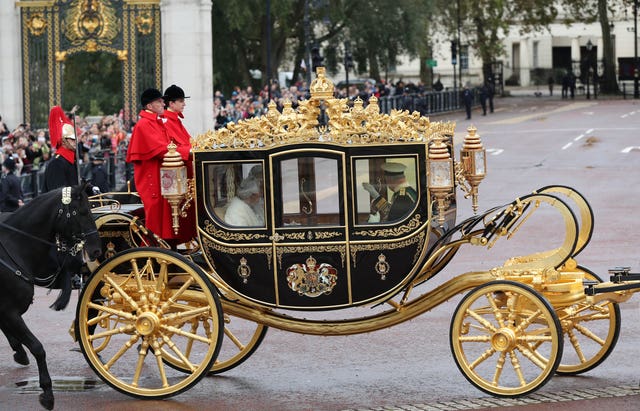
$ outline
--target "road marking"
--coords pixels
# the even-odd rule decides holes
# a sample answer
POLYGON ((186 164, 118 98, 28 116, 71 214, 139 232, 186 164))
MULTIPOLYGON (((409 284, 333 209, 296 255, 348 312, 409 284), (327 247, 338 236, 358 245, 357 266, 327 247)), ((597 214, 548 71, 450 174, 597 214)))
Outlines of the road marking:
POLYGON ((640 151, 640 146, 630 146, 625 148, 620 152, 623 153, 628 153, 632 151, 640 151))
POLYGON ((583 138, 585 135, 586 134, 581 134, 581 135, 575 138, 574 141, 576 141, 576 142, 583 138))
POLYGON ((491 154, 492 155, 499 155, 505 151, 503 149, 489 148, 491 149, 486 149, 486 152, 491 154))
POLYGON ((572 146, 573 142, 571 142, 567 143, 564 147, 563 145, 562 150, 565 150, 572 146))
POLYGON ((584 109, 590 107, 594 106, 599 103, 580 102, 576 102, 549 111, 543 112, 539 112, 521 116, 515 117, 508 119, 486 123, 493 125, 499 125, 516 124, 522 122, 535 118, 568 111, 584 109))

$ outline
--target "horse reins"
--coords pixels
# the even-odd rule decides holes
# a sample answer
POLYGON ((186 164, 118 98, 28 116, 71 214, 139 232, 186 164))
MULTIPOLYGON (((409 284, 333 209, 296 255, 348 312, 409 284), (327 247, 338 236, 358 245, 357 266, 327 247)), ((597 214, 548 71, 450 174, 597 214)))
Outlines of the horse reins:
MULTIPOLYGON (((45 240, 11 226, 3 222, 0 222, 0 227, 6 228, 29 238, 40 242, 46 245, 51 246, 55 245, 57 252, 68 254, 75 257, 83 249, 85 242, 85 238, 90 235, 97 233, 97 230, 92 230, 86 233, 81 233, 80 239, 72 247, 67 247, 66 242, 60 239, 60 235, 56 233, 55 239, 55 243, 45 240)), ((7 255, 15 267, 13 267, 3 259, 0 259, 0 263, 20 278, 30 283, 35 283, 35 279, 30 278, 22 273, 20 266, 14 259, 1 241, 0 245, 7 255)), ((62 205, 58 211, 58 217, 65 215, 68 220, 77 214, 77 210, 68 211, 69 205, 71 202, 71 187, 64 187, 62 190, 62 205)), ((48 285, 52 285, 56 280, 64 265, 64 261, 60 266, 56 273, 46 278, 41 279, 44 283, 51 279, 48 285)), ((72 239, 78 240, 78 237, 74 234, 72 239)))

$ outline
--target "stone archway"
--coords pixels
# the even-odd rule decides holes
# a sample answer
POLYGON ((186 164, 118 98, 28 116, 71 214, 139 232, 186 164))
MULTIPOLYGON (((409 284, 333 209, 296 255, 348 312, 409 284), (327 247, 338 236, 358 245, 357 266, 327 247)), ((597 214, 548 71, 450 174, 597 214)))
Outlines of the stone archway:
POLYGON ((161 31, 160 0, 47 0, 35 2, 24 1, 16 3, 20 8, 22 49, 23 113, 24 119, 35 127, 46 127, 50 107, 63 102, 63 69, 65 61, 73 54, 81 52, 102 52, 115 55, 122 64, 122 87, 125 123, 133 120, 136 115, 138 97, 144 88, 152 87, 161 88, 162 82, 161 31))

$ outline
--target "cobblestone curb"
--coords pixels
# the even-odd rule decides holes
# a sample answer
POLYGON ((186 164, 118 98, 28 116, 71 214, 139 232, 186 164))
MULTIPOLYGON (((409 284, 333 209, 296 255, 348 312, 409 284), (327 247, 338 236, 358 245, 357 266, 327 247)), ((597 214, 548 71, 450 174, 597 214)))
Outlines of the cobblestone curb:
POLYGON ((379 407, 373 408, 361 408, 347 409, 342 411, 449 411, 464 410, 484 408, 497 408, 501 407, 547 403, 558 402, 566 402, 580 400, 586 400, 596 398, 619 397, 640 394, 640 386, 612 386, 608 387, 570 390, 555 392, 550 392, 534 393, 525 397, 519 398, 509 398, 487 397, 468 399, 460 399, 449 401, 436 402, 423 404, 417 404, 379 407))

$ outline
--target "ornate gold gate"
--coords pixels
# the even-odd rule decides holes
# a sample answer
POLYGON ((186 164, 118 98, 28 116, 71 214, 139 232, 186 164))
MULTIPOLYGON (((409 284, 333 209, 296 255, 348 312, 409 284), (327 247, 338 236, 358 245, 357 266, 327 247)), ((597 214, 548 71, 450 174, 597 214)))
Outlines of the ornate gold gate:
POLYGON ((162 74, 160 0, 24 0, 16 3, 21 9, 22 66, 24 96, 23 109, 24 118, 35 127, 46 126, 50 107, 62 102, 62 78, 65 60, 72 54, 82 52, 104 52, 115 55, 122 64, 122 87, 125 123, 135 118, 138 106, 138 97, 143 90, 149 87, 161 87, 162 74))

